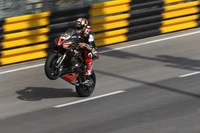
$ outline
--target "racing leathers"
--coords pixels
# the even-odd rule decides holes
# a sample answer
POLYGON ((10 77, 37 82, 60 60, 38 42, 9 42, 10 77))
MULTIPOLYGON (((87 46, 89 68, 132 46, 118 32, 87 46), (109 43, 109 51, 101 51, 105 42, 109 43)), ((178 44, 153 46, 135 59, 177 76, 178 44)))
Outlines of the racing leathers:
POLYGON ((85 60, 86 68, 85 75, 87 76, 92 74, 92 67, 93 69, 92 65, 93 59, 98 58, 97 48, 94 41, 94 34, 91 29, 90 26, 87 26, 84 32, 79 34, 78 33, 79 37, 80 41, 81 39, 81 43, 79 43, 80 47, 84 49, 83 50, 85 60), (87 46, 88 44, 90 47, 89 49, 87 46))

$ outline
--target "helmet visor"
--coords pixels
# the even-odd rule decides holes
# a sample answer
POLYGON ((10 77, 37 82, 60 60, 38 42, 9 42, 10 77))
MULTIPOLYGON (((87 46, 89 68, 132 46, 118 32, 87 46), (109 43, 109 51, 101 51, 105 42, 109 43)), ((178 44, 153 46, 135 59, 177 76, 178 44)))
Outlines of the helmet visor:
POLYGON ((83 27, 78 27, 76 26, 77 31, 78 30, 81 30, 82 28, 83 27))

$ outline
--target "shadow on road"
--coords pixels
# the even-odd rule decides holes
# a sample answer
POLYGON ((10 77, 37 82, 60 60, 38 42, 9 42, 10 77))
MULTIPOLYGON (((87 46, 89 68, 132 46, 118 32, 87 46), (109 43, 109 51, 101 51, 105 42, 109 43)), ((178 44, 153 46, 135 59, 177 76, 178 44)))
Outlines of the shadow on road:
POLYGON ((156 59, 159 61, 169 63, 171 63, 166 65, 166 66, 178 68, 192 70, 199 71, 200 69, 200 60, 186 58, 184 57, 177 57, 169 55, 158 55, 156 59))
POLYGON ((18 98, 18 99, 26 101, 36 101, 44 99, 53 98, 71 97, 77 97, 77 96, 76 92, 73 92, 73 89, 57 89, 53 88, 37 87, 26 87, 26 88, 22 90, 17 91, 15 92, 21 96, 16 97, 18 98))
MULTIPOLYGON (((196 59, 192 59, 184 57, 178 57, 171 55, 157 55, 154 57, 147 56, 136 54, 131 52, 127 52, 122 50, 115 50, 111 52, 102 53, 102 55, 107 56, 108 56, 121 59, 131 59, 129 60, 139 59, 150 60, 164 63, 168 63, 164 65, 170 67, 171 67, 184 69, 198 71, 200 70, 200 60, 196 59)), ((106 51, 112 50, 110 48, 106 48, 106 47, 102 49, 106 51)))
POLYGON ((136 79, 130 78, 123 76, 115 74, 102 71, 98 70, 94 70, 98 73, 99 73, 113 77, 114 77, 125 80, 138 83, 145 85, 151 86, 155 88, 156 89, 160 89, 169 91, 173 92, 187 96, 190 96, 196 98, 200 98, 200 95, 198 94, 193 93, 186 91, 175 88, 169 87, 159 84, 155 83, 151 83, 136 79))

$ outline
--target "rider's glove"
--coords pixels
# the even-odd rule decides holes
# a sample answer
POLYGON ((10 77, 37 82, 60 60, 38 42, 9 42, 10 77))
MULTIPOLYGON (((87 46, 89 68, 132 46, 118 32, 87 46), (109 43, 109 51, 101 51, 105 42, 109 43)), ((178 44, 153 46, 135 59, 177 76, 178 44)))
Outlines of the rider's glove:
POLYGON ((99 55, 96 49, 93 48, 92 50, 92 54, 94 59, 99 59, 99 55))
POLYGON ((82 48, 86 47, 86 44, 84 43, 79 43, 80 48, 82 48))

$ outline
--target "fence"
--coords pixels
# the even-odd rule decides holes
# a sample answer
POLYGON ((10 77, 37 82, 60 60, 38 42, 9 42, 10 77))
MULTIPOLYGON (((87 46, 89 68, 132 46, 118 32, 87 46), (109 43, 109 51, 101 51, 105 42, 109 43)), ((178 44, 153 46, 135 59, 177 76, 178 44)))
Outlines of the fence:
POLYGON ((84 6, 77 9, 62 10, 51 12, 44 12, 36 14, 26 15, 15 17, 5 18, 0 21, 1 26, 0 31, 2 33, 0 37, 1 41, 0 66, 32 60, 44 58, 48 55, 48 51, 54 39, 73 25, 74 20, 80 17, 84 17, 89 19, 92 28, 95 34, 96 43, 98 47, 143 38, 163 34, 182 30, 197 27, 199 26, 199 8, 200 2, 197 0, 192 1, 176 0, 147 0, 144 2, 140 0, 117 0, 113 1, 84 6))
POLYGON ((4 18, 16 16, 22 15, 33 14, 42 12, 47 11, 52 11, 59 10, 68 9, 76 7, 82 7, 86 5, 89 5, 102 2, 104 2, 107 0, 1 0, 0 3, 0 18, 4 18))

